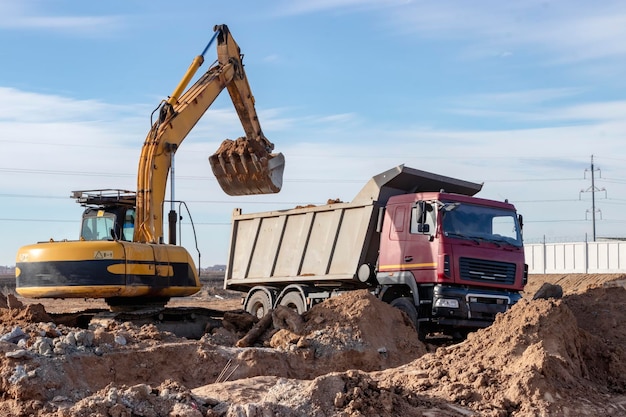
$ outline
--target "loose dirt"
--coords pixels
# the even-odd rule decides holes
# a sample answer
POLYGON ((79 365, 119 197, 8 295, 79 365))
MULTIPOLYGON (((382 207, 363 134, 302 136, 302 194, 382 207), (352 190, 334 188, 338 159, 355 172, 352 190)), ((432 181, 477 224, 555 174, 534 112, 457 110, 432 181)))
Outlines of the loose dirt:
POLYGON ((212 416, 490 416, 626 416, 626 275, 549 275, 531 276, 523 298, 505 314, 500 314, 492 326, 470 334, 465 341, 455 344, 434 339, 422 344, 406 316, 365 291, 356 291, 325 301, 301 316, 277 309, 250 347, 237 347, 255 321, 239 310, 241 297, 209 285, 198 295, 171 302, 169 306, 199 306, 226 311, 221 326, 213 326, 198 340, 184 339, 151 326, 103 320, 82 328, 55 322, 55 314, 107 307, 99 301, 27 300, 10 296, 0 298, 0 416, 66 417, 91 416, 113 417, 154 416, 189 417, 212 416), (561 286, 563 298, 532 299, 544 283, 561 286))

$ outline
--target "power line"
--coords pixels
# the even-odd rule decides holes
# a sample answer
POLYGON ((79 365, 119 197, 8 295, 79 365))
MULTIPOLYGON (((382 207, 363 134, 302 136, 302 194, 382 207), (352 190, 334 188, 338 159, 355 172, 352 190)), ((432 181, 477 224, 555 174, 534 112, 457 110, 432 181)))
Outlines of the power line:
MULTIPOLYGON (((80 223, 80 218, 75 220, 55 219, 42 219, 22 218, 24 219, 16 218, 0 218, 0 222, 34 222, 57 223, 80 223)), ((198 222, 194 221, 193 225, 216 226, 229 226, 232 224, 229 222, 198 222)), ((191 223, 183 223, 183 225, 189 224, 191 223)))
MULTIPOLYGON (((186 203, 201 204, 236 204, 247 205, 251 204, 258 205, 264 205, 268 204, 275 205, 294 205, 303 204, 303 201, 252 201, 230 200, 185 200, 186 203)), ((46 199, 69 200, 72 196, 59 196, 37 195, 15 194, 0 194, 0 197, 9 198, 18 198, 41 199, 46 199)), ((314 202, 310 204, 326 204, 326 202, 320 202, 316 203, 314 202)))
POLYGON ((586 222, 589 220, 585 219, 562 219, 542 220, 530 220, 524 219, 524 224, 531 223, 555 223, 576 222, 586 222))
MULTIPOLYGON (((21 168, 0 168, 0 172, 28 174, 62 175, 67 176, 93 176, 98 177, 102 176, 113 177, 135 177, 136 173, 121 173, 113 174, 109 172, 93 172, 73 171, 51 170, 25 169, 21 168)), ((585 178, 571 177, 564 178, 537 178, 515 179, 485 179, 484 182, 495 183, 535 182, 550 182, 573 181, 581 181, 585 178)), ((327 183, 364 183, 363 179, 305 178, 285 178, 282 182, 304 182, 327 183)), ((215 181, 215 178, 208 176, 177 176, 178 179, 210 181, 215 181)), ((626 184, 626 179, 611 179, 615 182, 622 181, 626 184)))

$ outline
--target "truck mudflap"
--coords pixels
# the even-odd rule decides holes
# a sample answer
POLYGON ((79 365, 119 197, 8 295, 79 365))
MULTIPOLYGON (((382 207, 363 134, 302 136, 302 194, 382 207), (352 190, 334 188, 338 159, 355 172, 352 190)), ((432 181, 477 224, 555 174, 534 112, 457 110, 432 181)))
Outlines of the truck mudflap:
POLYGON ((518 292, 500 291, 437 285, 433 288, 432 309, 432 319, 439 324, 445 326, 477 328, 486 327, 492 324, 497 314, 506 312, 509 308, 522 298, 518 292))

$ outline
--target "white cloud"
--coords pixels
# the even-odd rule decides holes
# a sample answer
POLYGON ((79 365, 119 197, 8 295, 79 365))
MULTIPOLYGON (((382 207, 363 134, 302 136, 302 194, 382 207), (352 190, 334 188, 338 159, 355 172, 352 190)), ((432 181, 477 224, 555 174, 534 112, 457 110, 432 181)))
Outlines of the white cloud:
POLYGON ((543 53, 545 62, 556 64, 569 63, 606 58, 623 57, 626 53, 626 43, 618 41, 626 36, 626 4, 618 1, 606 1, 599 4, 582 1, 551 1, 535 0, 519 2, 507 2, 492 0, 469 2, 460 0, 422 1, 333 0, 309 1, 287 1, 276 7, 278 15, 299 15, 324 12, 329 13, 341 12, 346 13, 376 10, 381 20, 386 22, 389 28, 403 35, 416 33, 423 37, 464 41, 464 56, 474 58, 488 56, 509 57, 516 54, 521 47, 529 54, 543 53))
MULTIPOLYGON (((35 3, 26 1, 14 2, 1 1, 0 4, 0 29, 19 30, 30 30, 37 29, 59 31, 86 34, 98 36, 104 36, 109 32, 114 30, 122 26, 124 22, 123 18, 119 16, 88 16, 56 15, 47 11, 39 10, 34 7, 35 3)), ((48 5, 47 1, 46 3, 39 3, 48 5)))
POLYGON ((490 118, 497 121, 534 122, 549 122, 553 124, 564 122, 574 122, 578 125, 594 122, 614 122, 620 124, 626 111, 626 100, 620 100, 592 101, 584 102, 581 96, 586 90, 578 88, 556 88, 554 89, 543 89, 463 96, 452 100, 455 104, 447 110, 454 114, 484 118, 490 118), (573 102, 567 99, 577 99, 580 103, 573 102))
POLYGON ((114 105, 95 100, 79 100, 55 94, 38 93, 0 86, 0 120, 13 120, 23 122, 35 122, 39 123, 80 120, 84 121, 95 120, 119 120, 121 114, 132 112, 146 112, 143 106, 119 105, 114 105))
POLYGON ((405 2, 397 0, 320 0, 316 1, 300 0, 290 0, 281 2, 276 8, 277 14, 283 16, 307 14, 311 13, 345 11, 363 10, 367 10, 384 8, 405 2))
POLYGON ((531 51, 553 55, 548 59, 554 63, 575 62, 610 57, 623 56, 626 52, 626 45, 622 42, 616 41, 626 36, 626 4, 619 2, 605 2, 601 5, 577 1, 536 1, 514 2, 484 1, 477 3, 452 0, 434 2, 416 2, 389 10, 393 20, 400 24, 403 31, 418 33, 432 37, 447 39, 462 39, 471 46, 466 51, 478 54, 490 54, 489 51, 505 49, 513 54, 518 48, 532 47, 531 51))
POLYGON ((522 105, 535 104, 552 101, 565 98, 572 98, 586 91, 581 88, 567 88, 563 87, 560 88, 527 89, 529 90, 478 94, 462 97, 460 101, 473 105, 483 105, 486 103, 494 107, 499 107, 502 105, 514 105, 518 106, 522 105))

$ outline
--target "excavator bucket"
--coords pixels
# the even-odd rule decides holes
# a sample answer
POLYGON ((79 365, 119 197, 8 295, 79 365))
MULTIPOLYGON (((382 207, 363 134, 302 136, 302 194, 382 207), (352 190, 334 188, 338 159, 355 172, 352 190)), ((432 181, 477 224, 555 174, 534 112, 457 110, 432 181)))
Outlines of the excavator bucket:
POLYGON ((226 139, 215 153, 208 158, 213 172, 220 186, 226 194, 233 196, 278 193, 281 189, 285 160, 282 153, 270 154, 261 142, 241 137, 235 141, 226 139))

